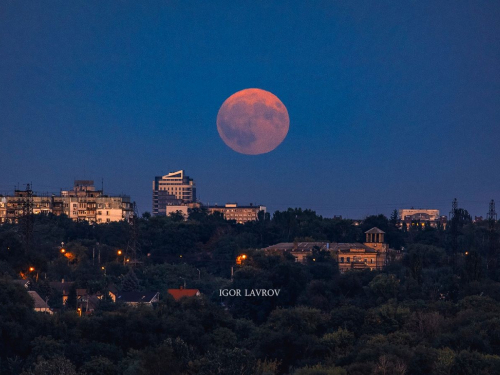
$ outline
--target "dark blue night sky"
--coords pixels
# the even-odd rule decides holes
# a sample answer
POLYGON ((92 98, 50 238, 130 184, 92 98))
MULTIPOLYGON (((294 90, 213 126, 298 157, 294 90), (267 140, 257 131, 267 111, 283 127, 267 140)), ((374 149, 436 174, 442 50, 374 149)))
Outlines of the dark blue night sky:
POLYGON ((486 215, 489 199, 500 200, 500 129, 500 2, 460 1, 311 1, 73 1, 21 2, 3 0, 0 6, 0 192, 12 193, 14 184, 32 182, 35 191, 55 191, 72 186, 73 179, 103 179, 107 193, 126 193, 136 200, 140 211, 151 211, 151 188, 153 177, 183 168, 196 181, 200 199, 209 204, 230 202, 265 204, 270 211, 292 207, 310 208, 325 216, 339 214, 354 218, 409 207, 438 208, 447 215, 454 197, 473 215, 486 215), (288 136, 274 152, 257 156, 238 155, 221 141, 216 128, 216 115, 223 101, 236 91, 253 87, 275 93, 287 107, 291 119, 288 136))

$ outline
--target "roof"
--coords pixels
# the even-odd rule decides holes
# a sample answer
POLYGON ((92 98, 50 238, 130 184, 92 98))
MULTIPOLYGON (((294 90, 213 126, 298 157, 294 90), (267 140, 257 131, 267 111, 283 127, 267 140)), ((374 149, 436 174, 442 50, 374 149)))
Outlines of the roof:
POLYGON ((87 289, 82 288, 78 288, 77 290, 76 288, 76 292, 77 296, 84 296, 88 294, 87 289))
POLYGON ((34 301, 35 305, 34 306, 35 309, 43 309, 41 308, 49 309, 49 308, 48 304, 44 301, 36 291, 28 291, 29 295, 31 296, 34 301))
POLYGON ((29 280, 25 279, 15 279, 17 280, 12 280, 12 282, 18 285, 20 285, 26 288, 28 288, 30 285, 31 284, 29 280))
POLYGON ((384 234, 385 232, 376 227, 374 227, 364 233, 366 234, 384 234))
POLYGON ((333 244, 329 244, 329 246, 327 242, 299 242, 295 243, 279 243, 265 248, 265 250, 274 250, 297 251, 312 251, 314 247, 318 247, 321 250, 328 250, 328 246, 331 248, 333 244))
POLYGON ((348 252, 359 250, 360 252, 369 253, 377 253, 377 250, 374 249, 361 243, 336 243, 332 244, 331 251, 348 252))
POLYGON ((50 287, 55 289, 59 292, 60 292, 64 295, 70 294, 69 293, 69 292, 74 282, 50 282, 50 287))
POLYGON ((195 296, 200 295, 200 293, 198 289, 168 289, 168 293, 172 295, 175 300, 178 300, 184 297, 191 297, 195 296))
POLYGON ((121 292, 117 293, 116 297, 117 301, 120 301, 126 303, 150 303, 154 302, 153 299, 157 298, 159 293, 150 291, 133 291, 131 292, 121 292))
POLYGON ((110 292, 116 295, 117 293, 118 295, 119 291, 115 284, 112 283, 108 285, 108 288, 109 292, 110 292))

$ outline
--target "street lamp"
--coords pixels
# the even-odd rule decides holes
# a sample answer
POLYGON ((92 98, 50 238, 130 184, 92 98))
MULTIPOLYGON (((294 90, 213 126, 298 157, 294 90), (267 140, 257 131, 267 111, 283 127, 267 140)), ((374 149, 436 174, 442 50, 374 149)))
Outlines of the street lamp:
MULTIPOLYGON (((236 257, 236 265, 242 265, 243 261, 247 259, 247 255, 246 254, 242 254, 236 257)), ((234 266, 231 266, 231 281, 233 281, 234 271, 234 266)))
POLYGON ((104 272, 104 276, 106 276, 106 269, 103 265, 101 268, 101 270, 105 271, 104 272))
MULTIPOLYGON (((119 257, 123 255, 123 251, 120 249, 118 249, 117 252, 117 256, 119 257)), ((123 260, 123 265, 125 265, 126 259, 124 255, 123 260)))

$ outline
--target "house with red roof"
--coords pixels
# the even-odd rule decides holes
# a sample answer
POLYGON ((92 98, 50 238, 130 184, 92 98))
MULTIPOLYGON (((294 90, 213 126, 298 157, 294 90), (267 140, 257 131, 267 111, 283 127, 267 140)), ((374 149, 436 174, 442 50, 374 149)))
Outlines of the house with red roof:
POLYGON ((169 294, 173 296, 173 298, 177 301, 185 297, 197 297, 201 295, 200 291, 197 289, 186 289, 182 287, 178 288, 180 289, 169 289, 167 290, 169 294))

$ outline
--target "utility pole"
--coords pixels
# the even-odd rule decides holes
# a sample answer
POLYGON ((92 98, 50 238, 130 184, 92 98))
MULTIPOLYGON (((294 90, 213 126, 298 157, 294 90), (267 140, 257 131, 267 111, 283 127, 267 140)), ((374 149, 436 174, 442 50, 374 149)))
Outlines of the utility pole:
POLYGON ((489 205, 489 210, 487 214, 489 235, 488 261, 488 269, 491 276, 493 276, 496 272, 498 256, 497 252, 497 248, 495 227, 497 219, 497 214, 495 208, 495 202, 492 198, 489 205))
POLYGON ((133 204, 133 215, 132 219, 130 223, 130 235, 126 250, 126 255, 125 253, 124 262, 125 258, 130 259, 130 263, 137 265, 137 253, 139 245, 138 243, 139 233, 138 227, 139 221, 137 207, 135 201, 133 204), (127 258, 127 254, 130 254, 130 258, 127 258))
POLYGON ((23 233, 24 247, 25 255, 31 250, 33 243, 33 206, 33 193, 31 189, 31 184, 27 184, 24 198, 22 202, 22 215, 21 220, 23 233))
POLYGON ((453 198, 455 199, 452 202, 452 210, 451 210, 449 215, 450 221, 455 217, 456 212, 458 208, 458 205, 457 198, 453 198))
POLYGON ((451 252, 453 269, 456 270, 457 261, 456 256, 457 258, 458 246, 458 221, 459 219, 457 215, 458 207, 457 197, 452 202, 452 209, 450 212, 450 216, 451 248, 451 252))

